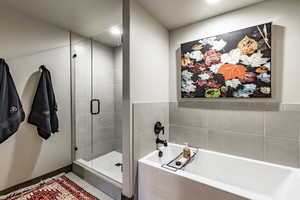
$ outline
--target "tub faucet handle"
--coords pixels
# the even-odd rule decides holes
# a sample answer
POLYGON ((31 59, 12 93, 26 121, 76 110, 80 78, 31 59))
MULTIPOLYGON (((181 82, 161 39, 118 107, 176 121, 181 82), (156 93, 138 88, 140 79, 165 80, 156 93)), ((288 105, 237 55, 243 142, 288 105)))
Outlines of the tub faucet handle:
POLYGON ((164 135, 164 126, 162 126, 161 122, 156 122, 154 128, 154 132, 156 135, 160 134, 161 130, 163 135, 164 135))

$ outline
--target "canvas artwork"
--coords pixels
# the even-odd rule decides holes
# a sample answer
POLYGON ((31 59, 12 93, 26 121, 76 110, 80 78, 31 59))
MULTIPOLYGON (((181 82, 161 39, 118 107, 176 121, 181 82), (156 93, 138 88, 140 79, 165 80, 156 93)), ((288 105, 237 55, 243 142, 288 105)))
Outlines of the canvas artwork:
POLYGON ((216 36, 185 43, 181 45, 181 97, 184 98, 271 98, 271 32, 272 24, 268 23, 251 27, 237 31, 216 36))

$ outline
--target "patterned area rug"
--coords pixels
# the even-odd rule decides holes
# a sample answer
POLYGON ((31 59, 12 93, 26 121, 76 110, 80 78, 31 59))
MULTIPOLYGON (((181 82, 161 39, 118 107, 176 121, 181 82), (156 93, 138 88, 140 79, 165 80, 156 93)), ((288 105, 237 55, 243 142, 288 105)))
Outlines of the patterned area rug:
POLYGON ((75 183, 69 179, 65 176, 61 176, 61 177, 56 178, 37 185, 30 189, 21 192, 17 192, 4 200, 98 200, 97 198, 87 192, 75 183))

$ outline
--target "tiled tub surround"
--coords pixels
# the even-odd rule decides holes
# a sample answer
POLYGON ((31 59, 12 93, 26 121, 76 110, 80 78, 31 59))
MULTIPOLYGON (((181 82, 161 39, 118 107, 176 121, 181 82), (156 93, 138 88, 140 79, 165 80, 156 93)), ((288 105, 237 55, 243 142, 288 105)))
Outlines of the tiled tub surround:
POLYGON ((137 160, 149 153, 155 150, 156 147, 155 142, 156 137, 154 133, 154 126, 157 121, 160 121, 165 128, 165 133, 164 138, 168 140, 169 138, 169 103, 138 103, 133 105, 134 123, 134 144, 135 160, 137 160))
MULTIPOLYGON (((133 116, 134 120, 133 124, 134 138, 134 182, 136 188, 138 185, 137 181, 138 179, 138 168, 137 164, 139 159, 148 154, 156 149, 155 141, 156 137, 154 133, 154 126, 157 121, 160 121, 165 128, 165 139, 169 140, 169 102, 163 103, 137 103, 133 104, 133 116)), ((135 190, 136 193, 139 191, 135 190)), ((136 196, 139 194, 134 194, 136 196)))
POLYGON ((264 111, 256 111, 232 109, 227 110, 215 109, 208 109, 184 107, 175 102, 170 104, 170 141, 175 143, 182 144, 186 142, 193 146, 214 151, 260 160, 295 167, 299 167, 299 146, 300 112, 264 111))

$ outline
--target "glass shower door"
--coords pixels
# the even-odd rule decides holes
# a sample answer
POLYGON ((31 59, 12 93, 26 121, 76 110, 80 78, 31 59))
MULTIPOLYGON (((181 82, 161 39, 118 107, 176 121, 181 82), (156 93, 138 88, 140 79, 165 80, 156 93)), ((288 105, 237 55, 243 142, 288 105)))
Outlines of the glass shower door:
POLYGON ((98 103, 95 102, 94 107, 94 112, 98 114, 92 115, 93 139, 93 159, 91 162, 93 168, 102 173, 121 183, 122 179, 121 162, 122 164, 122 154, 116 151, 117 147, 117 140, 115 132, 116 127, 115 96, 115 52, 114 48, 108 46, 94 40, 92 43, 92 92, 93 99, 97 99, 98 103))
POLYGON ((93 136, 91 110, 90 102, 92 98, 92 60, 91 41, 88 39, 82 38, 79 36, 72 34, 72 67, 74 80, 73 87, 73 102, 75 109, 73 115, 74 119, 75 133, 75 160, 85 164, 93 158, 93 136))
POLYGON ((95 101, 93 104, 93 112, 96 113, 92 115, 93 139, 93 157, 96 158, 111 152, 115 149, 114 122, 114 84, 114 53, 113 49, 102 44, 94 40, 92 43, 92 97, 95 101))
MULTIPOLYGON (((117 124, 116 121, 121 112, 116 112, 118 105, 115 100, 118 87, 115 76, 116 72, 116 49, 93 40, 87 39, 79 39, 76 41, 72 41, 73 69, 75 72, 75 130, 75 137, 76 143, 75 160, 88 167, 120 183, 122 182, 122 155, 120 151, 120 133, 115 133, 121 129, 119 128, 116 129, 116 125, 121 126, 119 120, 117 124)), ((120 94, 117 98, 121 98, 120 94)))

